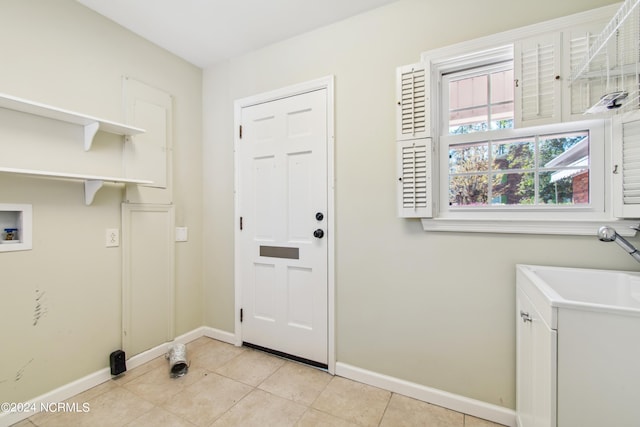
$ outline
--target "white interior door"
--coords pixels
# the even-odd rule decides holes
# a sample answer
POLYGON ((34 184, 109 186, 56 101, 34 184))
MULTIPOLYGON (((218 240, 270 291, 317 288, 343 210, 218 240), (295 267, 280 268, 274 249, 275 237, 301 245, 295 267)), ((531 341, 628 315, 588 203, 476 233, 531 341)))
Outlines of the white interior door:
POLYGON ((241 136, 237 143, 238 167, 238 207, 241 218, 241 230, 238 236, 242 316, 241 333, 243 342, 301 358, 326 366, 328 362, 328 302, 327 135, 327 88, 241 108, 241 136))

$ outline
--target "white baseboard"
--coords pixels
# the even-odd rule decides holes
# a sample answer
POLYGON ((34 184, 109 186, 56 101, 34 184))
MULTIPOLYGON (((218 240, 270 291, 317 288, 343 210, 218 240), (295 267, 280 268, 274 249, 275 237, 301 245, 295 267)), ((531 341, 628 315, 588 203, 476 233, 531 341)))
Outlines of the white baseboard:
POLYGON ((41 404, 45 404, 57 402, 61 402, 89 389, 101 384, 111 379, 110 367, 95 372, 35 398, 26 403, 26 407, 35 409, 35 411, 25 412, 4 412, 0 413, 0 427, 6 427, 32 416, 39 411, 41 404))
POLYGON ((235 334, 217 329, 209 327, 202 327, 204 336, 234 345, 238 345, 237 338, 235 334))
MULTIPOLYGON (((61 402, 96 386, 108 381, 112 378, 110 368, 105 368, 100 370, 30 400, 27 405, 38 410, 42 404, 61 402)), ((134 356, 127 360, 127 370, 133 369, 167 353, 169 345, 173 342, 177 342, 186 344, 200 337, 205 336, 233 344, 235 339, 234 334, 207 327, 200 327, 175 338, 172 342, 164 343, 137 355, 134 356)), ((34 412, 18 412, 8 413, 2 412, 0 415, 0 427, 7 427, 31 416, 34 415, 34 412)))
POLYGON ((204 333, 205 327, 200 327, 175 338, 173 341, 161 344, 140 354, 134 356, 127 360, 127 370, 132 369, 142 365, 156 358, 164 355, 168 353, 170 345, 175 342, 179 343, 186 344, 205 335, 204 333))
POLYGON ((516 416, 515 411, 499 406, 429 387, 363 369, 339 362, 336 365, 336 375, 340 376, 400 394, 426 402, 497 423, 512 427, 516 427, 516 416))

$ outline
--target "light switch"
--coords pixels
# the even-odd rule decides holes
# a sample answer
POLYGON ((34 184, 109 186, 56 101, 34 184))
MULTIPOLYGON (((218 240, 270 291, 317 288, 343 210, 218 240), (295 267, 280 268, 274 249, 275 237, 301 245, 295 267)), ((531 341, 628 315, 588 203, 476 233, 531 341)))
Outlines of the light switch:
POLYGON ((184 242, 188 241, 188 228, 186 227, 176 227, 175 232, 175 241, 178 242, 184 242))

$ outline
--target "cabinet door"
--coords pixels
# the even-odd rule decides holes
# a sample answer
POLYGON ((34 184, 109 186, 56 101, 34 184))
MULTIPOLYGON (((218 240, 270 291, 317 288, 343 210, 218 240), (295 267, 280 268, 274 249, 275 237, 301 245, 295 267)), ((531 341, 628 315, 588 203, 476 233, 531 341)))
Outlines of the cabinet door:
POLYGON ((533 388, 533 371, 532 360, 533 338, 531 325, 522 320, 520 313, 531 313, 532 307, 528 299, 519 291, 517 295, 516 314, 516 351, 517 361, 516 365, 517 369, 516 376, 517 389, 516 398, 516 406, 518 422, 518 426, 523 427, 533 426, 532 390, 533 388))
POLYGON ((122 331, 123 347, 129 358, 174 339, 175 285, 175 247, 174 243, 175 223, 174 205, 122 204, 123 242, 123 291, 122 331))
POLYGON ((537 312, 525 293, 518 289, 516 306, 517 310, 517 339, 516 343, 517 363, 517 389, 516 404, 518 423, 519 427, 556 427, 557 341, 557 331, 550 329, 537 312))
POLYGON ((132 138, 124 145, 123 160, 123 167, 126 177, 137 177, 150 180, 153 184, 142 186, 126 186, 126 200, 131 203, 171 204, 173 200, 172 170, 173 158, 172 128, 173 116, 173 99, 171 95, 165 92, 128 77, 123 77, 123 88, 125 99, 125 111, 127 122, 147 130, 144 134, 138 135, 132 138))

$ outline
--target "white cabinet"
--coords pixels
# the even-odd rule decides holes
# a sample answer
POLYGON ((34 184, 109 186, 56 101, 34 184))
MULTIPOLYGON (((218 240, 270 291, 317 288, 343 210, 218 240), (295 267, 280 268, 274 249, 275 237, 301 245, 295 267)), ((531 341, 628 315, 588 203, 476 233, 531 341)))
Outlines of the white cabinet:
POLYGON ((523 427, 556 427, 556 383, 557 331, 552 329, 535 307, 527 295, 522 289, 518 287, 517 294, 517 402, 518 426, 523 427))
MULTIPOLYGON (((517 356, 516 391, 517 422, 519 427, 638 427, 640 423, 639 387, 640 379, 640 314, 637 309, 625 309, 611 310, 606 305, 554 302, 518 269, 517 274, 516 352, 517 356)), ((628 303, 640 307, 640 279, 633 279, 625 285, 631 288, 619 292, 630 294, 635 302, 628 303)), ((612 287, 621 286, 616 283, 606 283, 612 287)))

